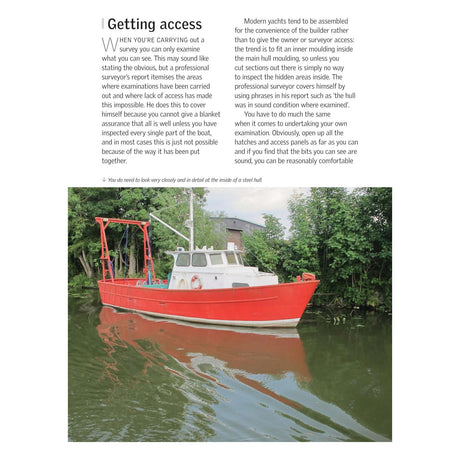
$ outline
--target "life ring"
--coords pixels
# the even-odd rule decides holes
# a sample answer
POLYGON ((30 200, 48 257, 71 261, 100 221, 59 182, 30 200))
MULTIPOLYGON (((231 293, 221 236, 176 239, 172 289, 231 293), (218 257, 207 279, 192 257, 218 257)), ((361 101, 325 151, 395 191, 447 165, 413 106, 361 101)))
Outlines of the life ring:
POLYGON ((302 281, 309 281, 314 280, 316 279, 315 275, 310 273, 304 273, 306 272, 302 273, 302 281))
POLYGON ((191 279, 191 288, 194 289, 199 290, 197 289, 202 289, 202 284, 200 278, 197 276, 199 275, 194 275, 191 279))

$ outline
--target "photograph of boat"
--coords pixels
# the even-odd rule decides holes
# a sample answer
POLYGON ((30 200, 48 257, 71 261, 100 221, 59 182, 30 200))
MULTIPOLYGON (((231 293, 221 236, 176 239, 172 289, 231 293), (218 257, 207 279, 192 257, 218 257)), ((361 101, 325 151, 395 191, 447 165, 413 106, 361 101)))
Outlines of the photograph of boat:
POLYGON ((69 189, 69 265, 68 328, 69 332, 68 439, 73 442, 116 442, 127 441, 168 442, 305 442, 387 442, 392 440, 391 252, 391 189, 255 189, 153 188, 106 187, 69 189))
POLYGON ((244 266, 241 255, 243 251, 230 242, 225 249, 199 248, 194 246, 193 219, 193 192, 190 191, 190 237, 186 237, 151 213, 151 217, 163 224, 189 242, 189 250, 179 246, 176 251, 167 251, 174 259, 174 266, 167 279, 159 279, 155 277, 154 265, 148 232, 149 222, 105 217, 94 218, 100 227, 102 274, 102 279, 98 283, 101 301, 105 305, 166 318, 213 324, 256 327, 296 327, 319 282, 312 273, 300 273, 294 283, 279 283, 277 276, 271 273, 260 272, 258 268, 244 266), (143 247, 144 259, 143 278, 116 278, 111 263, 106 231, 109 224, 134 225, 143 233, 143 247))

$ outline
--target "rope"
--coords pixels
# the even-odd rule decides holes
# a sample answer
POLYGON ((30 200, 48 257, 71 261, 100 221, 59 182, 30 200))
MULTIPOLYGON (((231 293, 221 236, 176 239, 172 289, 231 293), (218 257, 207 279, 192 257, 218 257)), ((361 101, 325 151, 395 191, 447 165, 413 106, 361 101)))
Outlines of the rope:
POLYGON ((109 268, 113 279, 115 277, 113 263, 111 259, 108 260, 109 264, 109 268))

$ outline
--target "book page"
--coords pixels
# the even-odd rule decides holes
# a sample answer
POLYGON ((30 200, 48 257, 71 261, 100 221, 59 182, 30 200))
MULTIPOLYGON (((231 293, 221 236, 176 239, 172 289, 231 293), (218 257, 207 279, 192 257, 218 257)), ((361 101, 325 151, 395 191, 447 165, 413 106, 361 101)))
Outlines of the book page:
MULTIPOLYGON (((6 53, 2 84, 4 91, 4 222, 15 216, 14 245, 8 237, 12 228, 5 231, 7 273, 15 275, 6 304, 14 308, 6 343, 18 343, 18 314, 25 315, 26 334, 21 336, 21 353, 27 356, 39 341, 40 355, 20 361, 11 357, 15 378, 6 385, 16 392, 10 438, 22 450, 26 431, 36 448, 74 456, 95 453, 90 441, 119 439, 87 436, 83 443, 70 442, 68 428, 68 318, 67 305, 69 280, 102 277, 98 240, 72 255, 68 247, 77 248, 76 231, 68 215, 72 191, 109 190, 105 203, 112 203, 111 190, 162 189, 171 194, 158 209, 176 205, 175 189, 203 190, 204 214, 237 219, 257 230, 278 223, 287 246, 299 235, 301 213, 295 205, 322 201, 321 190, 341 190, 348 201, 359 200, 359 190, 388 193, 393 225, 388 261, 381 277, 390 287, 393 331, 392 378, 389 414, 390 436, 355 421, 352 412, 340 412, 365 440, 392 441, 372 456, 411 452, 438 452, 455 433, 446 409, 451 406, 451 367, 442 350, 453 350, 453 321, 443 321, 441 334, 433 330, 434 308, 448 309, 444 317, 453 318, 456 249, 434 248, 434 241, 455 241, 458 162, 454 140, 457 129, 458 30, 452 1, 372 4, 357 1, 295 2, 234 1, 230 3, 173 1, 164 3, 107 1, 66 4, 50 1, 5 7, 2 37, 6 53), (418 267, 437 273, 445 287, 427 289, 427 276, 418 267), (442 387, 427 393, 426 371, 443 379, 442 387), (18 414, 16 403, 26 397, 27 414, 18 414), (34 300, 11 294, 29 290, 34 300)), ((144 199, 128 194, 116 204, 119 215, 84 215, 81 229, 96 217, 153 220, 148 215, 138 217, 144 199), (124 216, 122 210, 130 199, 137 202, 124 216)), ((351 240, 344 267, 352 266, 363 226, 351 217, 345 239, 328 240, 331 249, 351 240)), ((286 263, 266 259, 264 271, 281 268, 280 281, 294 277, 286 263)), ((272 450, 297 448, 295 434, 277 437, 272 450)), ((337 262, 316 269, 336 281, 341 265, 337 262)), ((306 435, 301 440, 317 440, 305 421, 291 426, 306 435)), ((341 443, 322 443, 320 453, 335 454, 341 443)), ((209 437, 211 441, 261 441, 257 438, 209 437)), ((126 445, 106 443, 111 455, 120 456, 126 445)), ((276 396, 277 390, 261 383, 257 388, 276 396)), ((205 447, 212 453, 219 443, 208 442, 205 447)), ((130 449, 145 449, 147 443, 135 443, 130 449)), ((119 274, 129 264, 118 259, 119 274)), ((181 453, 186 443, 173 444, 181 453)), ((333 288, 319 294, 334 295, 333 288)), ((184 437, 178 441, 203 441, 184 437)), ((226 419, 214 414, 219 423, 226 419)))

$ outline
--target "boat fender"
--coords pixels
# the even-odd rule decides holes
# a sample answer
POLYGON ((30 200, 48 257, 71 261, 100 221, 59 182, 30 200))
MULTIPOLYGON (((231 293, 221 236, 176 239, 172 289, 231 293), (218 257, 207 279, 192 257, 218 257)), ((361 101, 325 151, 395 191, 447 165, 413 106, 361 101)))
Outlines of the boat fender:
POLYGON ((184 278, 183 278, 178 282, 177 287, 179 289, 188 289, 188 284, 186 279, 184 278))
POLYGON ((315 275, 310 273, 304 273, 306 272, 302 273, 302 281, 311 281, 316 279, 315 275))
POLYGON ((202 289, 202 284, 200 278, 197 276, 199 275, 194 275, 191 279, 191 288, 194 289, 202 289))

